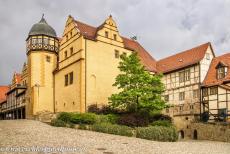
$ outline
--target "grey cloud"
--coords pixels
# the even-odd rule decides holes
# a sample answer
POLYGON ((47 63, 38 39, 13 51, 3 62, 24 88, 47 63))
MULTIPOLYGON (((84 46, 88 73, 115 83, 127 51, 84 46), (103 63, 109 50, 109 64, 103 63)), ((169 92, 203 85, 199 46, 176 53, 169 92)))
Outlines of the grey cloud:
POLYGON ((45 13, 45 17, 50 25, 55 28, 59 36, 61 36, 68 15, 70 14, 78 20, 97 26, 101 24, 111 13, 117 23, 120 33, 125 36, 129 37, 134 35, 138 35, 138 40, 151 54, 154 58, 159 59, 209 41, 212 43, 217 55, 222 54, 230 50, 230 0, 222 0, 218 1, 212 0, 166 0, 162 1, 156 0, 107 0, 56 0, 7 0, 0 0, 0 44, 1 48, 0 55, 0 84, 9 84, 14 71, 20 72, 24 61, 26 60, 25 47, 25 40, 32 25, 40 20, 42 13, 45 13))

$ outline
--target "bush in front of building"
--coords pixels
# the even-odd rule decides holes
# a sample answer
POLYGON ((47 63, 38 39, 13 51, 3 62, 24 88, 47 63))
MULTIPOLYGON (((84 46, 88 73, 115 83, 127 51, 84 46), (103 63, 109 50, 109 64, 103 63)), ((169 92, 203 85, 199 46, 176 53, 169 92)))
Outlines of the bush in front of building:
POLYGON ((116 124, 119 118, 119 115, 115 114, 109 114, 105 115, 97 115, 97 119, 96 122, 99 123, 107 123, 116 124))
POLYGON ((177 141, 178 137, 178 135, 176 129, 173 127, 154 126, 149 126, 151 127, 140 127, 136 128, 136 137, 139 138, 151 140, 158 141, 168 141, 172 142, 177 141))
POLYGON ((152 126, 158 126, 171 127, 173 126, 171 122, 167 120, 159 120, 155 121, 149 124, 152 126))
POLYGON ((148 126, 149 122, 148 118, 139 114, 133 113, 128 113, 130 114, 125 114, 120 117, 117 122, 117 123, 121 125, 125 125, 131 127, 139 127, 148 126))
POLYGON ((63 121, 59 119, 55 119, 51 120, 51 125, 57 127, 66 127, 66 122, 63 121))
POLYGON ((92 124, 96 123, 97 115, 93 113, 74 113, 71 117, 70 122, 76 124, 92 124))
POLYGON ((97 123, 93 125, 92 125, 90 129, 94 131, 105 133, 118 135, 125 136, 133 136, 134 132, 133 134, 134 130, 132 128, 125 126, 115 124, 107 123, 97 123))
POLYGON ((57 119, 62 121, 66 123, 70 123, 71 119, 72 118, 74 114, 69 112, 62 112, 58 114, 57 119))

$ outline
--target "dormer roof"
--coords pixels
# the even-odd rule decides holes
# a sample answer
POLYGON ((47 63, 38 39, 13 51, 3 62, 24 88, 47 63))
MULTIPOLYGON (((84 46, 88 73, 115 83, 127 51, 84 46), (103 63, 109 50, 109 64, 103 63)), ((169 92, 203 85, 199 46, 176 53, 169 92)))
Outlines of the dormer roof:
POLYGON ((214 58, 213 59, 210 66, 207 74, 202 84, 203 86, 207 86, 220 85, 227 82, 230 82, 230 73, 229 69, 230 63, 230 53, 228 53, 223 55, 222 55, 218 57, 214 58), (223 65, 228 68, 227 73, 224 78, 220 79, 217 78, 217 73, 218 67, 219 65, 223 65))

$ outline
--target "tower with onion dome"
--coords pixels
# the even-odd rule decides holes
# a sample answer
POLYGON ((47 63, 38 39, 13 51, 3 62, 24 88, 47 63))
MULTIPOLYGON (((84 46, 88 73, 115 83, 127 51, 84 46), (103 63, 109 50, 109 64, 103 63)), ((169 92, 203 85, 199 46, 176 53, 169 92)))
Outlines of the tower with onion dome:
POLYGON ((57 56, 59 48, 59 43, 58 38, 55 31, 46 21, 43 14, 41 19, 38 23, 34 24, 29 32, 28 36, 26 40, 26 44, 28 65, 28 81, 27 94, 28 98, 27 105, 27 117, 29 118, 40 113, 45 111, 50 112, 54 112, 54 81, 53 72, 57 66, 57 56))

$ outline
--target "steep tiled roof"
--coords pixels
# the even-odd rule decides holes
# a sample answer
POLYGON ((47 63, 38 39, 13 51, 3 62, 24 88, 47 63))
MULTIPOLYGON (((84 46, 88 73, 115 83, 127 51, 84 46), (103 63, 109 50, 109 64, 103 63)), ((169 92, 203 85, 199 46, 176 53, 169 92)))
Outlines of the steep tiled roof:
POLYGON ((0 86, 0 104, 4 102, 6 99, 6 94, 9 89, 9 87, 7 86, 0 86))
POLYGON ((221 84, 225 82, 230 81, 230 53, 229 53, 222 55, 218 57, 214 58, 213 59, 210 66, 207 74, 202 84, 204 86, 220 85, 221 84), (221 63, 228 67, 228 70, 226 75, 225 78, 221 79, 217 79, 217 71, 216 66, 220 63, 221 63))
POLYGON ((137 53, 142 63, 145 67, 148 70, 152 72, 157 72, 156 65, 156 61, 142 46, 137 42, 133 40, 123 37, 121 38, 123 39, 125 48, 130 49, 136 51, 137 51, 137 53))
MULTIPOLYGON (((145 67, 148 70, 152 72, 157 72, 156 65, 156 61, 141 45, 136 41, 123 37, 122 37, 124 44, 124 46, 125 48, 130 50, 137 51, 139 57, 142 63, 145 67)), ((99 28, 100 30, 101 26, 97 27, 94 27, 76 20, 75 19, 76 27, 79 29, 81 34, 87 39, 94 40, 96 39, 96 34, 99 28)))
POLYGON ((208 42, 208 43, 203 44, 194 48, 184 51, 166 58, 162 59, 158 61, 157 62, 157 69, 159 72, 166 73, 180 69, 184 67, 186 67, 197 63, 202 60, 205 55, 206 51, 209 46, 211 46, 211 43, 208 42))

